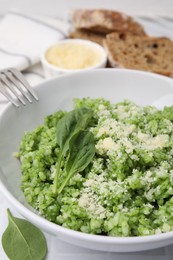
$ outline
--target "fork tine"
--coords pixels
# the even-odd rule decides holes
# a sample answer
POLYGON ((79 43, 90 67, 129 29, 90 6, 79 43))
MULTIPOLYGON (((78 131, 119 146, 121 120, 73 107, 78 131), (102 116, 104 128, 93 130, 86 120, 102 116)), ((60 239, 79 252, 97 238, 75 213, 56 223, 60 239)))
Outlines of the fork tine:
POLYGON ((33 97, 36 101, 40 101, 32 88, 24 77, 22 73, 16 69, 14 68, 6 68, 8 69, 0 70, 0 92, 11 102, 17 107, 19 107, 19 105, 18 101, 19 101, 24 105, 26 105, 25 100, 29 101, 31 104, 33 97))
POLYGON ((3 73, 2 71, 0 74, 0 79, 5 85, 5 86, 9 88, 10 90, 17 98, 23 105, 26 105, 25 101, 23 100, 22 96, 20 96, 17 92, 14 87, 12 87, 11 83, 3 73))
POLYGON ((0 83, 0 92, 11 102, 14 106, 19 107, 19 105, 16 101, 16 100, 11 97, 11 96, 6 90, 1 82, 0 83))
POLYGON ((7 70, 13 73, 12 74, 23 84, 23 85, 28 91, 35 99, 37 101, 39 100, 37 96, 33 90, 30 86, 28 82, 25 79, 21 73, 21 72, 14 68, 11 68, 7 70))
POLYGON ((16 87, 16 88, 20 89, 19 90, 31 104, 32 102, 32 100, 27 93, 28 92, 25 92, 22 88, 18 83, 18 82, 15 78, 11 72, 7 71, 5 71, 4 74, 16 87))

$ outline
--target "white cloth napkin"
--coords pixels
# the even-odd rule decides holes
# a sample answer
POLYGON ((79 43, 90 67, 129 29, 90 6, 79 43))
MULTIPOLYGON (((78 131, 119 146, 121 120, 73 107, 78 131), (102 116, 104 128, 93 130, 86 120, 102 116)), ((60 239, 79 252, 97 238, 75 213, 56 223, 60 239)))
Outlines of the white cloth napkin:
POLYGON ((39 17, 29 16, 19 12, 13 11, 4 16, 4 17, 0 22, 0 69, 3 69, 7 67, 15 67, 19 69, 19 70, 23 70, 39 62, 41 54, 46 47, 53 43, 66 37, 68 33, 69 27, 69 23, 59 19, 50 19, 43 17, 39 17))

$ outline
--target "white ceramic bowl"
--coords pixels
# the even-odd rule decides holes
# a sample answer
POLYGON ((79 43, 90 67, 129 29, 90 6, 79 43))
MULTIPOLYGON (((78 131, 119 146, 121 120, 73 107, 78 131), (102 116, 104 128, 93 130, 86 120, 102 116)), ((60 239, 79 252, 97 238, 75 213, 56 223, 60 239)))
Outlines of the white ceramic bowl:
POLYGON ((68 73, 83 71, 94 69, 103 68, 106 66, 107 62, 107 55, 105 50, 102 46, 98 44, 88 40, 76 39, 64 39, 66 40, 62 40, 50 46, 45 50, 41 56, 41 61, 45 74, 46 77, 48 78, 58 76, 63 74, 68 73), (80 69, 67 69, 59 67, 56 66, 50 63, 49 62, 46 57, 46 52, 47 54, 48 50, 55 46, 62 45, 64 44, 79 44, 83 46, 89 47, 91 50, 95 51, 99 54, 100 58, 97 64, 94 65, 86 68, 80 69))
POLYGON ((32 129, 42 123, 45 116, 54 112, 60 109, 72 109, 72 101, 74 97, 82 98, 83 97, 89 97, 94 98, 103 97, 113 102, 121 101, 125 98, 130 99, 138 104, 143 105, 151 104, 160 99, 164 96, 173 95, 173 80, 165 77, 154 74, 137 71, 124 70, 118 69, 101 69, 84 72, 69 74, 52 79, 38 85, 36 89, 40 101, 29 104, 25 107, 16 108, 9 103, 0 116, 0 189, 12 205, 27 219, 45 231, 59 237, 61 239, 76 245, 92 249, 116 252, 124 252, 137 251, 151 249, 165 246, 173 243, 173 232, 156 235, 141 237, 108 237, 104 236, 87 234, 67 229, 52 223, 41 217, 27 204, 20 188, 21 176, 19 162, 13 157, 13 153, 18 150, 19 142, 23 135, 24 131, 32 129))

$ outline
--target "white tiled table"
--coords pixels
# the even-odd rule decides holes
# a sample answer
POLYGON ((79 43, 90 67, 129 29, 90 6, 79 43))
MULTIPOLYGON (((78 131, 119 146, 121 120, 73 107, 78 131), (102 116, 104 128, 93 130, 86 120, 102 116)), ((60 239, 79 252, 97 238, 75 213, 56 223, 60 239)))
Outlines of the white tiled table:
POLYGON ((130 14, 142 14, 140 13, 149 14, 161 14, 159 13, 173 14, 173 0, 89 0, 85 1, 79 0, 33 0, 26 1, 20 0, 0 0, 0 14, 3 14, 8 11, 12 8, 16 8, 21 9, 27 13, 30 14, 34 13, 35 14, 48 15, 53 16, 57 16, 57 15, 61 16, 68 10, 72 8, 77 8, 81 7, 90 8, 107 8, 120 10, 126 12, 130 14))

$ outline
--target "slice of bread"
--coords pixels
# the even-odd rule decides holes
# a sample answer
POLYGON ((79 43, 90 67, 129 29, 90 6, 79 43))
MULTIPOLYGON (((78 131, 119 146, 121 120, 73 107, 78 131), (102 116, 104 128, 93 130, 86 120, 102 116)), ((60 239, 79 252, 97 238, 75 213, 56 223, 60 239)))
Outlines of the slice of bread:
POLYGON ((111 67, 120 67, 139 70, 149 71, 172 77, 173 73, 173 42, 167 38, 161 37, 137 36, 127 33, 112 33, 107 35, 104 41, 104 46, 107 51, 109 63, 110 63, 111 67))
POLYGON ((145 32, 142 25, 135 21, 132 17, 120 12, 116 11, 107 10, 101 9, 77 9, 73 11, 72 16, 72 22, 73 26, 77 29, 86 29, 90 31, 96 32, 107 33, 116 32, 130 32, 134 34, 141 35, 145 35, 145 32))
POLYGON ((78 39, 84 39, 92 41, 97 43, 101 45, 103 45, 103 41, 106 37, 106 34, 100 33, 96 33, 85 30, 80 29, 76 29, 78 30, 73 31, 69 34, 69 38, 78 39))

